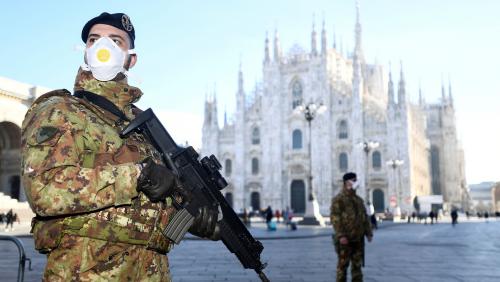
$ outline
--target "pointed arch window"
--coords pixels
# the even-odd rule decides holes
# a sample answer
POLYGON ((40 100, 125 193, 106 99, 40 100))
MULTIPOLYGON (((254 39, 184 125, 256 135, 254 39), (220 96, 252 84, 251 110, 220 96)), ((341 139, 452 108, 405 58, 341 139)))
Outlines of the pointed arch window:
POLYGON ((257 145, 260 144, 260 132, 259 127, 254 127, 252 131, 251 140, 251 141, 253 145, 257 145))
POLYGON ((372 165, 374 169, 380 169, 382 165, 381 154, 379 151, 374 151, 372 155, 372 165))
POLYGON ((253 175, 257 175, 259 172, 259 160, 256 158, 252 158, 251 162, 252 168, 252 173, 253 175))
POLYGON ((226 176, 230 176, 232 172, 232 163, 231 159, 226 159, 225 162, 225 174, 226 176))
POLYGON ((302 134, 301 130, 297 129, 293 131, 292 136, 292 149, 301 149, 302 147, 302 134))
POLYGON ((292 90, 292 109, 296 109, 295 108, 303 103, 303 88, 301 83, 297 80, 293 83, 292 90))
POLYGON ((339 156, 339 170, 342 172, 344 172, 348 170, 348 157, 346 153, 341 153, 339 156))
POLYGON ((338 138, 341 139, 347 139, 348 137, 348 125, 346 120, 341 120, 338 125, 338 138))

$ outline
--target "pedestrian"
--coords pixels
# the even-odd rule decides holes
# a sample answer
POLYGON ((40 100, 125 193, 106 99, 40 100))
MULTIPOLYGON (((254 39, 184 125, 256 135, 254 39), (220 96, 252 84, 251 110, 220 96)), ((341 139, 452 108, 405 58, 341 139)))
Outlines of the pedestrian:
POLYGON ((432 225, 434 222, 434 213, 432 210, 430 211, 428 216, 430 217, 431 223, 432 225))
POLYGON ((484 215, 485 219, 485 222, 488 222, 489 215, 488 211, 485 211, 484 215))
POLYGON ((290 208, 288 215, 288 220, 291 230, 293 231, 297 230, 297 226, 296 222, 293 222, 294 213, 292 208, 291 210, 290 208))
MULTIPOLYGON (((79 68, 75 81, 74 96, 65 89, 52 91, 36 99, 26 114, 22 128, 22 174, 24 187, 29 203, 35 214, 32 231, 36 249, 47 255, 47 263, 42 280, 50 281, 171 281, 167 255, 174 245, 172 241, 161 234, 170 224, 170 219, 178 210, 174 202, 183 201, 184 191, 175 175, 162 161, 161 155, 154 148, 147 137, 138 132, 122 138, 119 134, 140 111, 134 105, 142 95, 141 90, 128 84, 127 75, 129 70, 135 66, 138 60, 135 51, 135 29, 129 17, 122 13, 103 13, 85 23, 80 36, 86 45, 83 65, 79 68)), ((202 207, 189 230, 193 235, 218 240, 219 234, 217 225, 218 207, 202 207)))
POLYGON ((14 219, 14 214, 12 209, 11 209, 7 212, 6 217, 6 222, 5 231, 8 232, 9 230, 9 224, 11 227, 11 229, 10 229, 12 232, 14 219))
POLYGON ((286 228, 288 228, 289 222, 289 210, 290 212, 288 205, 285 210, 284 210, 282 214, 283 216, 283 220, 285 224, 286 228))
POLYGON ((351 262, 351 271, 352 281, 363 281, 361 268, 364 263, 364 237, 366 236, 368 241, 371 242, 373 237, 372 231, 365 207, 362 198, 356 195, 356 190, 359 184, 355 173, 350 172, 343 175, 343 190, 332 199, 330 211, 330 216, 334 231, 334 236, 333 236, 335 248, 338 258, 336 274, 337 274, 336 281, 346 281, 348 267, 351 262))
POLYGON ((281 214, 279 209, 276 209, 275 213, 275 217, 276 217, 278 224, 280 221, 281 214))
POLYGON ((369 202, 368 203, 368 214, 372 228, 376 229, 378 228, 377 223, 377 219, 375 214, 375 210, 373 204, 369 202))
POLYGON ((249 227, 250 225, 250 218, 248 212, 246 208, 244 208, 243 213, 243 221, 245 225, 249 227))
POLYGON ((411 215, 413 223, 414 221, 415 223, 416 213, 414 210, 411 215))
POLYGON ((458 218, 458 214, 456 209, 453 209, 451 213, 452 223, 453 228, 458 222, 457 220, 458 218))

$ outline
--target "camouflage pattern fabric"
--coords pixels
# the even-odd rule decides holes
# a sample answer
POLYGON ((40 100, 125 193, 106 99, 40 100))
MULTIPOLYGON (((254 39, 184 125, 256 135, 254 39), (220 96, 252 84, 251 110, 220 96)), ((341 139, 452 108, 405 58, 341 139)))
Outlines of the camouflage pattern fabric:
POLYGON ((338 256, 338 261, 336 273, 336 281, 346 281, 347 275, 347 270, 349 266, 350 262, 352 262, 351 267, 351 273, 352 281, 363 281, 363 277, 361 268, 363 261, 363 248, 362 243, 358 241, 359 242, 351 242, 347 245, 343 245, 336 243, 336 249, 338 256))
MULTIPOLYGON (((60 218, 64 220, 63 229, 53 246, 44 250, 49 252, 44 280, 113 281, 169 281, 168 264, 165 254, 173 245, 160 234, 176 211, 169 197, 165 203, 151 203, 144 194, 136 192, 137 179, 139 172, 135 164, 149 156, 160 162, 159 155, 143 136, 136 134, 125 140, 119 137, 120 129, 108 112, 91 105, 83 103, 64 92, 56 92, 37 99, 26 115, 22 129, 22 180, 30 206, 41 220, 35 221, 34 230, 51 230, 47 233, 34 233, 35 241, 48 243, 45 237, 58 232, 53 228, 38 228, 39 224, 43 225, 47 223, 44 218, 60 218)), ((95 80, 90 73, 79 70, 74 90, 86 90, 103 96, 120 108, 130 119, 134 118, 132 103, 136 102, 142 94, 140 90, 125 83, 113 81, 104 82, 95 80)))
POLYGON ((84 237, 68 235, 70 236, 64 236, 59 247, 51 252, 48 256, 46 269, 43 277, 43 281, 97 281, 114 281, 118 282, 125 281, 171 281, 168 265, 168 259, 166 255, 161 255, 156 252, 137 245, 115 243, 84 237))
POLYGON ((334 242, 336 251, 338 255, 337 274, 337 281, 345 281, 347 269, 350 261, 352 262, 351 271, 353 281, 362 281, 362 275, 361 268, 363 257, 363 252, 364 236, 369 237, 373 235, 371 227, 363 201, 360 197, 356 195, 355 191, 344 189, 344 190, 332 199, 330 211, 330 217, 334 230, 334 242), (343 246, 339 241, 341 237, 346 237, 349 243, 343 246))

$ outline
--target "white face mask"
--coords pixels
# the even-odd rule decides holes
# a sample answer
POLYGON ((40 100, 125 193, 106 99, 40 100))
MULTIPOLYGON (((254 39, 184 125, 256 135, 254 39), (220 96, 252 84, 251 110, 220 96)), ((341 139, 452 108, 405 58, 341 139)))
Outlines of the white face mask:
POLYGON ((124 67, 125 61, 127 57, 127 54, 136 54, 133 49, 128 50, 128 52, 124 52, 113 40, 108 37, 101 37, 89 48, 86 49, 86 54, 87 64, 82 64, 82 69, 88 71, 90 70, 95 78, 102 81, 108 81, 116 77, 117 74, 121 72, 126 75, 128 74, 124 67))
POLYGON ((352 189, 354 190, 358 188, 359 186, 359 182, 355 181, 351 181, 352 185, 352 189))

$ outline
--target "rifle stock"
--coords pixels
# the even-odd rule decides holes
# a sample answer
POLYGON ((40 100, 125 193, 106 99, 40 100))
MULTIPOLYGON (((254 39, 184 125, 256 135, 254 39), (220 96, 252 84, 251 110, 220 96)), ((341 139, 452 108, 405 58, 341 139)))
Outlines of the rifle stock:
POLYGON ((254 269, 262 281, 269 281, 263 271, 267 264, 261 262, 260 255, 263 250, 263 245, 253 237, 226 200, 220 190, 227 186, 227 182, 219 172, 221 166, 215 156, 205 157, 200 160, 197 152, 190 146, 186 148, 178 146, 150 108, 140 114, 122 131, 121 135, 125 136, 135 131, 147 136, 153 145, 161 154, 164 162, 178 177, 189 195, 189 202, 174 203, 178 211, 172 219, 171 223, 162 233, 167 237, 178 244, 192 225, 200 207, 207 206, 220 207, 222 214, 222 218, 218 223, 220 230, 221 239, 229 251, 235 254, 245 269, 254 269))

